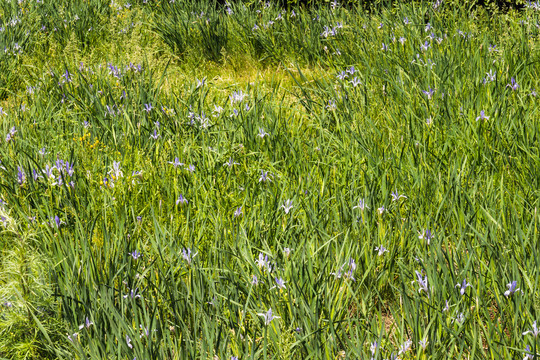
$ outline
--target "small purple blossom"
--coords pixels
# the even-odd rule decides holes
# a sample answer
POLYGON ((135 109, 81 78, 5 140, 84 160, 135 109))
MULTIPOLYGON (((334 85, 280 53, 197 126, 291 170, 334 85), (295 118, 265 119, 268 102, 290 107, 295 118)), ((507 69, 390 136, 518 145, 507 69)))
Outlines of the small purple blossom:
POLYGON ((134 250, 134 251, 128 254, 128 255, 133 256, 131 257, 135 260, 138 260, 142 255, 141 253, 136 250, 134 250))
POLYGON ((522 333, 523 337, 524 336, 530 333, 536 338, 537 338, 540 333, 540 329, 537 327, 537 323, 535 320, 532 325, 532 329, 528 331, 522 333))
POLYGON ((258 313, 257 315, 261 316, 264 318, 264 322, 267 327, 271 322, 272 321, 277 318, 281 318, 277 316, 274 316, 271 308, 265 313, 258 313))
POLYGON ((429 229, 426 229, 421 232, 420 233, 418 238, 421 240, 426 240, 428 246, 430 244, 430 240, 434 237, 429 229))
POLYGON ((515 91, 519 89, 519 86, 516 81, 514 77, 511 78, 511 83, 506 86, 507 88, 508 86, 511 90, 515 91))
POLYGON ((512 295, 517 291, 521 289, 519 288, 517 288, 517 281, 513 281, 507 284, 507 286, 508 290, 504 292, 504 294, 507 298, 508 297, 512 295))
POLYGON ((287 214, 288 214, 291 209, 293 208, 292 201, 289 199, 281 206, 284 210, 286 215, 287 214))
POLYGON ((464 279, 462 283, 462 284, 457 283, 455 287, 460 289, 460 294, 463 296, 465 293, 467 287, 472 287, 472 285, 465 280, 467 279, 464 279))
POLYGON ((184 198, 182 194, 180 194, 178 199, 176 201, 176 205, 181 204, 181 205, 188 204, 188 200, 185 198, 184 198))
POLYGON ((490 117, 485 115, 485 111, 481 109, 480 114, 476 119, 476 121, 481 120, 488 120, 489 118, 490 117))
POLYGON ((189 264, 187 265, 191 265, 193 258, 199 253, 197 252, 193 254, 192 255, 192 250, 189 248, 184 248, 182 251, 182 258, 189 264))
POLYGON ((185 164, 180 162, 178 157, 175 157, 174 161, 172 162, 168 162, 168 163, 173 165, 175 169, 179 166, 183 166, 185 164))
POLYGON ((428 280, 427 275, 424 277, 422 277, 421 273, 417 271, 415 271, 417 278, 416 282, 418 283, 419 287, 419 292, 424 291, 428 296, 429 298, 428 280))
POLYGON ((130 289, 129 293, 123 296, 123 298, 128 298, 129 296, 132 300, 134 299, 142 297, 138 293, 138 288, 134 288, 136 289, 130 289))

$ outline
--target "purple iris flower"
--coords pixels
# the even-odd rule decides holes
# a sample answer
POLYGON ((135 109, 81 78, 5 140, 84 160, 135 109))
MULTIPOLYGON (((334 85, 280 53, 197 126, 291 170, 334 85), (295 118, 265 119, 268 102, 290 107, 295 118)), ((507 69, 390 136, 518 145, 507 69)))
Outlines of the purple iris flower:
POLYGON ((465 293, 467 287, 471 287, 472 285, 465 280, 467 279, 464 279, 462 283, 463 284, 456 284, 455 288, 460 288, 460 294, 463 296, 465 293))
POLYGON ((136 289, 130 289, 130 290, 129 294, 124 295, 123 298, 127 298, 130 297, 132 299, 140 298, 141 297, 138 293, 138 288, 134 288, 136 289))
POLYGON ((45 175, 47 179, 55 179, 55 177, 52 171, 54 168, 55 167, 50 167, 47 163, 45 166, 45 169, 42 169, 42 171, 45 175))
POLYGON ((422 92, 426 95, 428 99, 432 99, 433 96, 436 90, 437 89, 432 89, 429 87, 428 86, 428 90, 423 90, 422 92))
POLYGON ((242 206, 241 206, 237 208, 234 213, 234 217, 236 218, 242 215, 242 206))
POLYGON ((88 317, 87 318, 86 316, 85 323, 79 326, 79 330, 82 330, 84 328, 89 329, 91 325, 94 325, 94 323, 90 321, 88 317))
POLYGON ((489 118, 490 117, 485 115, 485 111, 481 109, 480 114, 476 119, 476 121, 481 120, 488 120, 489 118))
POLYGON ((519 85, 517 83, 514 77, 511 78, 511 83, 506 85, 508 86, 506 87, 510 87, 513 91, 515 91, 519 89, 519 85))
POLYGON ((270 181, 272 180, 269 178, 269 172, 267 171, 261 170, 261 177, 259 178, 259 182, 263 182, 270 181))
POLYGON ((285 284, 286 282, 281 278, 275 278, 276 283, 277 284, 270 289, 276 288, 280 289, 278 290, 284 289, 286 288, 285 284))
POLYGON ((522 335, 526 335, 530 333, 536 338, 537 338, 540 333, 540 329, 537 327, 537 323, 535 320, 532 325, 532 330, 527 331, 522 333, 522 335))
POLYGON ((262 316, 264 319, 265 325, 269 325, 273 319, 279 318, 278 316, 274 316, 271 308, 265 313, 259 313, 256 315, 262 316))
POLYGON ((434 237, 429 229, 426 229, 422 231, 419 236, 419 239, 423 240, 427 240, 426 241, 428 245, 430 244, 430 240, 434 237))
POLYGON ((182 250, 182 256, 184 260, 189 264, 190 266, 193 259, 198 253, 199 252, 192 254, 192 250, 190 248, 186 248, 182 250))
POLYGON ((174 161, 172 162, 168 162, 168 163, 173 165, 175 169, 179 166, 183 166, 185 164, 180 162, 178 157, 175 157, 174 161))
POLYGON ((181 193, 179 196, 179 197, 176 202, 176 205, 180 204, 184 205, 182 204, 188 204, 188 200, 186 198, 185 199, 181 193))
POLYGON ((429 296, 428 284, 428 280, 427 275, 424 277, 417 271, 415 271, 417 278, 416 282, 418 283, 419 287, 419 292, 424 291, 429 296))
POLYGON ((142 255, 141 253, 136 250, 135 250, 132 252, 128 254, 133 257, 134 260, 138 260, 142 255))
POLYGON ((158 134, 156 129, 154 129, 154 131, 152 135, 150 135, 150 139, 151 137, 152 139, 157 140, 160 136, 160 134, 158 134))
POLYGON ((517 291, 521 289, 519 288, 517 288, 517 281, 513 281, 507 284, 508 291, 505 291, 504 295, 507 297, 514 294, 517 291))
POLYGON ((22 168, 18 166, 17 168, 18 168, 17 180, 19 184, 19 185, 23 185, 26 181, 26 175, 23 168, 22 168))

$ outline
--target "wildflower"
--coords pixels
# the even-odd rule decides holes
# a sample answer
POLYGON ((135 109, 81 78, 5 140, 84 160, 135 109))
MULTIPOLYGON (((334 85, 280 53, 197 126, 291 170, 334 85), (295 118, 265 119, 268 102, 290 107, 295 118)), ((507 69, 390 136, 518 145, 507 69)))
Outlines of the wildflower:
POLYGON ((137 295, 138 289, 139 288, 134 288, 136 289, 130 289, 130 292, 127 294, 122 297, 124 298, 128 298, 129 296, 132 300, 134 299, 142 297, 138 294, 137 295))
POLYGON ((205 77, 201 80, 200 80, 197 78, 196 77, 197 84, 196 88, 199 88, 204 86, 205 85, 206 77, 205 77))
MULTIPOLYGON (((261 170, 261 177, 259 178, 259 182, 262 182, 271 181, 271 178, 269 178, 269 172, 267 171, 261 170)), ((271 177, 271 174, 270 175, 271 177)))
POLYGON ((133 345, 132 345, 130 337, 127 334, 126 337, 126 341, 127 345, 131 350, 133 347, 133 345))
POLYGON ((14 137, 17 132, 16 128, 14 125, 10 130, 8 134, 6 136, 6 142, 10 142, 14 137))
POLYGON ((179 196, 179 197, 176 202, 176 205, 180 204, 184 205, 182 204, 188 204, 188 200, 186 198, 185 199, 181 193, 179 196))
POLYGON ((481 109, 480 114, 476 119, 476 121, 481 120, 488 120, 489 118, 489 116, 486 116, 484 110, 482 110, 481 109))
MULTIPOLYGON (((346 265, 348 265, 348 271, 344 275, 347 279, 351 279, 352 281, 356 281, 353 275, 353 273, 355 270, 357 266, 354 259, 352 258, 350 258, 348 264, 344 264, 342 267, 342 268, 346 265)), ((340 271, 341 273, 341 268, 340 271)))
POLYGON ((408 17, 405 17, 403 21, 405 25, 408 25, 410 23, 408 17))
POLYGON ((291 249, 287 247, 283 250, 285 256, 288 258, 290 257, 291 249))
POLYGON ((400 347, 398 352, 398 356, 399 355, 403 354, 409 350, 412 344, 412 341, 410 340, 406 340, 400 347))
POLYGON ((389 51, 388 46, 384 43, 382 43, 382 45, 381 50, 384 51, 389 51))
POLYGON ((361 211, 362 209, 362 212, 365 208, 369 208, 365 205, 365 201, 362 197, 362 199, 359 199, 358 204, 359 205, 353 206, 352 210, 353 209, 360 208, 361 211))
POLYGON ((448 300, 445 300, 445 306, 442 311, 445 312, 447 312, 449 309, 449 304, 448 300))
POLYGON ((422 46, 421 44, 421 50, 423 51, 427 51, 429 49, 430 45, 428 41, 426 40, 422 46))
POLYGON ((142 254, 136 250, 132 251, 134 252, 128 253, 128 255, 132 256, 133 259, 136 260, 142 256, 142 254))
POLYGON ((242 102, 247 95, 240 90, 238 91, 233 91, 233 93, 229 96, 230 102, 231 100, 231 105, 237 102, 242 102))
POLYGON ((193 164, 190 164, 190 166, 189 164, 187 168, 184 169, 186 170, 193 174, 195 171, 195 166, 193 164))
POLYGON ((524 360, 533 360, 534 358, 533 353, 532 355, 530 347, 531 346, 527 345, 524 350, 526 353, 523 359, 524 360))
POLYGON ((427 32, 431 30, 432 28, 430 24, 431 23, 427 23, 424 30, 426 31, 424 32, 427 32))
POLYGON ((417 282, 420 288, 419 287, 419 292, 424 291, 428 296, 429 298, 428 281, 427 274, 424 278, 418 271, 415 271, 417 278, 416 282, 417 282))
POLYGON ((277 284, 270 289, 272 289, 277 287, 279 290, 284 289, 286 289, 285 283, 287 283, 281 278, 275 278, 276 283, 277 284))
POLYGON ((428 342, 427 338, 422 339, 424 340, 419 341, 419 345, 422 349, 424 351, 426 350, 428 343, 428 342))
POLYGON ((431 231, 428 229, 426 229, 421 231, 418 238, 421 240, 426 240, 428 246, 430 243, 430 241, 433 237, 431 231))
POLYGON ((274 316, 271 308, 265 313, 259 313, 256 315, 263 316, 265 324, 266 325, 268 326, 271 322, 273 320, 281 317, 275 316, 274 316))
POLYGON ((492 82, 496 80, 496 73, 492 73, 494 72, 490 69, 491 70, 487 73, 486 74, 486 78, 484 78, 488 81, 492 82))
POLYGON ((184 260, 189 264, 190 266, 193 259, 198 253, 198 252, 192 255, 192 250, 189 248, 184 248, 182 251, 182 256, 184 260))
POLYGON ((385 207, 383 206, 379 207, 377 210, 379 213, 381 216, 384 212, 385 211, 386 211, 385 207))
POLYGON ((65 222, 61 220, 58 216, 59 215, 55 215, 53 219, 51 220, 54 220, 54 226, 55 224, 57 228, 60 228, 61 224, 65 224, 65 222))
POLYGON ((270 263, 268 259, 268 255, 264 255, 264 257, 262 253, 260 253, 258 258, 255 262, 259 268, 259 269, 264 268, 270 272, 272 271, 270 263))
POLYGON ((461 325, 464 322, 465 318, 464 314, 463 313, 459 313, 455 318, 453 318, 451 322, 453 323, 456 322, 461 325))
POLYGON ((152 104, 148 103, 150 104, 144 104, 145 109, 143 110, 146 111, 148 113, 150 113, 153 108, 152 104))
POLYGON ((370 344, 370 350, 372 354, 373 358, 375 356, 378 346, 378 344, 375 340, 374 342, 370 344))
POLYGON ((536 338, 540 333, 540 329, 538 328, 537 327, 537 323, 535 320, 532 325, 532 330, 527 331, 522 333, 523 337, 524 336, 530 333, 536 338))
POLYGON ((20 186, 26 183, 26 175, 23 168, 22 168, 18 166, 17 169, 18 169, 17 180, 20 186))
POLYGON ((344 80, 347 76, 348 78, 348 76, 347 72, 343 71, 342 71, 336 75, 337 78, 341 80, 344 80))
POLYGON ((519 288, 517 288, 517 282, 515 281, 513 281, 507 284, 507 286, 508 290, 504 292, 504 295, 507 297, 514 294, 517 291, 521 289, 519 288))
POLYGON ((354 87, 356 87, 361 84, 361 82, 359 78, 358 77, 354 77, 350 82, 353 86, 354 87))
POLYGON ((515 91, 519 89, 519 86, 516 81, 514 77, 511 78, 511 83, 506 85, 506 87, 510 87, 511 89, 511 90, 515 91))
POLYGON ((256 275, 252 275, 252 279, 251 284, 256 286, 256 284, 257 286, 259 282, 257 277, 256 275))
POLYGON ((223 166, 228 166, 229 168, 235 165, 239 165, 240 164, 236 162, 231 158, 229 158, 228 162, 224 163, 223 166))
POLYGON ((398 193, 397 190, 391 193, 392 199, 392 201, 396 201, 400 199, 401 198, 407 198, 406 196, 398 193))
POLYGON ((179 166, 183 166, 185 164, 180 162, 178 157, 175 157, 174 161, 172 162, 168 162, 168 163, 173 165, 175 169, 179 166))
POLYGON ((88 317, 86 317, 85 322, 84 324, 80 325, 79 326, 79 330, 82 330, 84 328, 89 329, 91 325, 95 324, 94 323, 90 321, 88 317))
POLYGON ((242 215, 242 206, 241 206, 237 208, 234 213, 234 218, 236 218, 242 215))
POLYGON ((331 99, 327 102, 329 103, 325 106, 326 109, 331 110, 335 110, 337 108, 335 100, 331 99))
POLYGON ((403 46, 406 40, 406 38, 405 37, 401 37, 400 36, 399 41, 403 46))
POLYGON ((281 206, 284 210, 286 215, 287 214, 288 214, 290 210, 291 209, 293 208, 292 201, 289 199, 281 206))
POLYGON ((430 117, 426 119, 426 123, 429 127, 433 122, 433 121, 431 117, 430 117))
POLYGON ((429 86, 428 90, 423 90, 422 92, 426 95, 428 99, 432 99, 433 96, 436 90, 437 89, 431 89, 429 86))
POLYGON ((465 280, 467 279, 464 279, 462 283, 463 284, 456 284, 455 288, 460 288, 460 294, 463 296, 465 293, 467 287, 471 287, 472 285, 465 280))
POLYGON ((375 251, 378 251, 378 256, 380 256, 384 255, 385 252, 389 252, 385 247, 381 245, 382 246, 375 247, 375 251))
POLYGON ((150 139, 151 137, 152 139, 157 140, 160 136, 160 134, 157 134, 157 130, 155 128, 153 134, 150 135, 150 139))
POLYGON ((67 337, 69 341, 73 343, 77 340, 78 340, 78 335, 80 334, 76 333, 71 334, 73 335, 68 335, 67 337))
POLYGON ((120 166, 120 162, 113 161, 113 163, 111 169, 108 173, 109 174, 113 173, 112 174, 113 179, 117 179, 121 177, 123 177, 123 173, 121 170, 120 166))
POLYGON ((47 154, 49 152, 47 152, 45 147, 43 147, 43 148, 39 150, 39 154, 43 156, 47 154))

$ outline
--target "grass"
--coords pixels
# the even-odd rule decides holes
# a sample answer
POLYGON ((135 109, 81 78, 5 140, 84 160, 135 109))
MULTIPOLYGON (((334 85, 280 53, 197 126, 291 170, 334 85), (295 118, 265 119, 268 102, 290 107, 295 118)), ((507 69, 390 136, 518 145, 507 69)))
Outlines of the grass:
POLYGON ((357 7, 327 6, 284 9, 264 3, 217 5, 210 1, 89 2, 4 2, 0 10, 0 45, 9 50, 0 53, 0 199, 0 357, 11 359, 338 359, 535 358, 538 335, 529 333, 539 316, 538 197, 540 160, 537 117, 538 61, 538 15, 531 7, 519 12, 488 14, 484 9, 417 2, 367 13, 357 7))

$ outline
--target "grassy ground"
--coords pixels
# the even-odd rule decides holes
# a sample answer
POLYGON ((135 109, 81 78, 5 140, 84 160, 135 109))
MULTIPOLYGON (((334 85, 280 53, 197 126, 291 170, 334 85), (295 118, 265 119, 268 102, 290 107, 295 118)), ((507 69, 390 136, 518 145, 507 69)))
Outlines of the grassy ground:
POLYGON ((538 342, 539 276, 538 214, 540 161, 537 89, 539 85, 538 15, 532 6, 521 12, 491 13, 424 1, 368 14, 359 9, 329 4, 317 8, 285 10, 269 3, 217 5, 203 1, 37 1, 1 3, 0 9, 0 80, 0 230, 0 359, 351 359, 534 358, 538 342))

